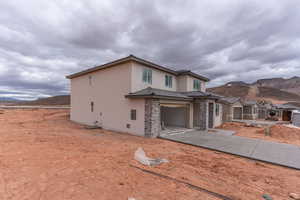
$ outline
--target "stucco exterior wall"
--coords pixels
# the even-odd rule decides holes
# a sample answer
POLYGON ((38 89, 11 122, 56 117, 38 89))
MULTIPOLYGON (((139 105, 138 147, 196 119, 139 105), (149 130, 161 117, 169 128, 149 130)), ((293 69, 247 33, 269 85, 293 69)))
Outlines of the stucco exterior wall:
POLYGON ((188 84, 187 80, 187 76, 185 75, 181 75, 183 76, 177 76, 177 91, 182 92, 183 92, 187 91, 188 87, 187 84, 188 84))
POLYGON ((144 135, 145 104, 145 99, 128 99, 124 96, 131 91, 131 78, 132 66, 130 62, 124 64, 114 67, 112 67, 87 74, 76 78, 71 79, 71 120, 84 124, 93 125, 97 120, 99 125, 106 129, 122 132, 126 132, 138 135, 144 135), (130 120, 130 113, 131 109, 137 109, 137 120, 130 120), (94 112, 91 112, 90 102, 94 101, 94 112), (91 84, 90 86, 89 79, 91 75, 91 84), (129 129, 127 124, 131 127, 129 129))
POLYGON ((172 75, 172 74, 144 66, 140 64, 133 62, 132 63, 132 73, 131 88, 131 92, 135 92, 146 88, 149 87, 166 90, 175 91, 177 90, 177 83, 176 76, 172 75), (152 70, 152 84, 147 83, 143 82, 142 77, 144 68, 147 68, 152 70), (172 80, 172 88, 168 87, 165 86, 165 75, 170 75, 173 77, 172 80))
MULTIPOLYGON (((187 76, 187 91, 194 91, 193 85, 193 81, 196 79, 197 80, 197 79, 190 76, 187 76)), ((199 79, 198 80, 200 80, 201 84, 201 90, 199 91, 205 92, 206 90, 206 85, 205 81, 203 81, 199 79)))
MULTIPOLYGON (((194 79, 197 79, 188 75, 180 75, 182 76, 177 76, 177 91, 183 92, 188 91, 194 91, 193 84, 194 79)), ((200 91, 201 91, 205 92, 206 90, 206 82, 199 79, 201 83, 201 87, 200 91)))

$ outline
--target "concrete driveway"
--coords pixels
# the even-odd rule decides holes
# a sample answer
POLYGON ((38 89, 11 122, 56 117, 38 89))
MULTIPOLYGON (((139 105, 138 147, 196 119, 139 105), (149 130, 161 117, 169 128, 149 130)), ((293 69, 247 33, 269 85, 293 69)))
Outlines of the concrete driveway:
POLYGON ((248 158, 271 163, 297 169, 300 169, 300 147, 293 145, 266 141, 264 140, 248 138, 245 137, 225 135, 200 131, 191 131, 183 134, 169 135, 164 135, 159 137, 174 141, 192 145, 206 148, 236 155, 241 156, 248 158))

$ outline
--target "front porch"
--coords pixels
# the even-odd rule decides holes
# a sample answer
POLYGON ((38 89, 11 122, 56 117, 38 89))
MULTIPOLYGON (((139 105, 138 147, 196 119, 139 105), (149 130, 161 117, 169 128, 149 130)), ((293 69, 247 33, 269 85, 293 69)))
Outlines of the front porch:
POLYGON ((196 130, 200 130, 204 131, 215 127, 216 105, 215 101, 206 99, 199 99, 192 101, 179 101, 160 99, 156 99, 146 99, 145 106, 145 136, 150 137, 157 137, 161 135, 175 134, 180 133, 184 133, 188 131, 196 130))
POLYGON ((213 94, 200 91, 182 92, 157 89, 151 87, 126 95, 125 98, 141 98, 145 99, 145 111, 144 109, 145 117, 145 125, 144 123, 146 137, 157 137, 161 134, 177 131, 181 129, 191 129, 206 130, 209 128, 213 128, 222 122, 222 113, 220 113, 220 105, 216 106, 216 101, 220 97, 213 94))

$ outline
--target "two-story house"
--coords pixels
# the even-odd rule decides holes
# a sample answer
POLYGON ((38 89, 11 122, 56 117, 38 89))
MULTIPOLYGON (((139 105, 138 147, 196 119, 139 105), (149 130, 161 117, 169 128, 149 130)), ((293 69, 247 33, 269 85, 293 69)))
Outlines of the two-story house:
POLYGON ((130 56, 67 76, 71 81, 71 120, 80 123, 90 125, 98 125, 105 129, 134 134, 149 137, 157 137, 165 129, 169 127, 192 128, 204 130, 209 128, 213 128, 221 123, 222 115, 222 109, 220 104, 215 102, 220 96, 205 92, 206 88, 206 83, 209 79, 193 72, 184 70, 176 71, 131 55, 130 56))

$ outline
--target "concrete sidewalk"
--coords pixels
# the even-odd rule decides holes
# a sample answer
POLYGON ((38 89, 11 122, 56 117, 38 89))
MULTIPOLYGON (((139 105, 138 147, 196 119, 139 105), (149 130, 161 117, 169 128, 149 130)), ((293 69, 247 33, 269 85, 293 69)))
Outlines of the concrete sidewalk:
POLYGON ((197 146, 232 154, 248 158, 271 163, 297 169, 300 169, 300 147, 293 145, 288 144, 265 141, 266 140, 255 139, 237 136, 224 135, 199 131, 191 131, 184 134, 170 135, 165 135, 160 137, 162 138, 183 143, 197 146))

